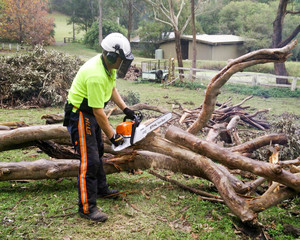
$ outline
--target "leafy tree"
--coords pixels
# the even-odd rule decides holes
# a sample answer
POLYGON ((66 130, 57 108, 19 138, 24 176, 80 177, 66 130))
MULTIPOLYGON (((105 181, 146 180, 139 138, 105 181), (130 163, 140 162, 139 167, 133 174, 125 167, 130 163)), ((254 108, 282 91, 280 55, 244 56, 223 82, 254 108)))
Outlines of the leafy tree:
POLYGON ((216 34, 220 33, 219 20, 219 13, 221 8, 217 8, 213 6, 203 9, 205 10, 196 18, 197 20, 197 22, 201 23, 201 27, 202 27, 204 33, 209 34, 216 34))
MULTIPOLYGON (((96 20, 86 34, 85 35, 84 40, 84 44, 88 45, 88 46, 96 49, 100 49, 99 46, 99 30, 98 23, 96 20)), ((127 33, 125 28, 121 26, 114 21, 108 20, 103 20, 102 25, 103 36, 105 37, 107 35, 112 32, 119 32, 126 36, 127 33)))
POLYGON ((2 12, 0 16, 0 37, 7 40, 22 43, 24 42, 32 45, 40 43, 46 44, 50 44, 54 41, 53 36, 53 26, 54 19, 49 18, 46 10, 47 4, 47 0, 33 0, 29 1, 25 0, 2 0, 3 6, 2 12))
POLYGON ((168 36, 168 35, 172 30, 173 29, 169 26, 157 21, 153 21, 152 19, 145 19, 140 22, 140 25, 139 29, 135 32, 139 35, 141 41, 153 42, 157 42, 168 36))
MULTIPOLYGON (((284 20, 287 15, 293 15, 300 16, 300 5, 297 1, 285 0, 280 0, 278 5, 276 17, 273 23, 273 28, 272 47, 276 48, 277 47, 282 47, 289 43, 289 42, 297 36, 300 31, 300 26, 299 21, 297 22, 296 23, 294 28, 290 29, 285 39, 283 39, 284 20)), ((287 76, 288 74, 284 63, 274 63, 274 69, 276 74, 280 76, 287 76)), ((288 84, 288 79, 278 77, 275 81, 279 84, 288 84)))
POLYGON ((244 1, 238 2, 234 1, 223 7, 220 13, 220 33, 227 34, 232 34, 247 37, 252 41, 248 41, 246 45, 249 51, 256 49, 269 47, 271 46, 272 30, 272 20, 275 16, 274 9, 270 5, 263 3, 248 1, 244 1))
MULTIPOLYGON (((191 19, 191 15, 188 10, 188 15, 184 15, 184 7, 187 6, 187 9, 190 9, 190 3, 185 0, 178 1, 170 0, 165 1, 159 0, 146 0, 153 8, 155 20, 163 23, 168 25, 172 27, 175 37, 175 45, 178 64, 179 67, 183 67, 182 57, 181 44, 181 36, 185 30, 191 19)), ((201 1, 198 1, 195 11, 199 9, 201 1)), ((184 71, 180 70, 180 80, 182 81, 183 77, 182 76, 183 72, 184 71)))
POLYGON ((84 30, 86 33, 95 20, 98 15, 98 2, 94 0, 70 0, 70 8, 72 8, 68 11, 72 12, 72 14, 69 20, 69 24, 73 23, 79 25, 81 30, 84 30))

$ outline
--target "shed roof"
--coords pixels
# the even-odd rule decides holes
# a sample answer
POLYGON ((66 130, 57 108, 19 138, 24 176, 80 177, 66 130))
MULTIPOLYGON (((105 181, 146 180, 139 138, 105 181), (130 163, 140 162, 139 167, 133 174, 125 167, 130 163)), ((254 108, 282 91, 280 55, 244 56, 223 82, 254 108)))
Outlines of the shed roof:
MULTIPOLYGON (((197 42, 200 42, 205 43, 210 45, 227 44, 232 44, 243 43, 245 40, 245 38, 239 36, 233 35, 212 35, 202 34, 196 36, 197 42)), ((182 34, 181 39, 192 40, 194 36, 190 35, 183 35, 182 34)), ((160 43, 169 42, 167 41, 172 41, 176 38, 170 34, 170 37, 167 39, 162 40, 160 43)))

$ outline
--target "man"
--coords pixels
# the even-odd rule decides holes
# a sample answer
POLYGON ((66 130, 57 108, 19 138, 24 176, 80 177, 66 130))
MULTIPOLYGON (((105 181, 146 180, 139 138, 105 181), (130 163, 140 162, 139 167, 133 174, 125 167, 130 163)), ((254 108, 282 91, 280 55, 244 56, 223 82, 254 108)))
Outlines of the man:
POLYGON ((101 45, 103 52, 86 62, 79 70, 73 82, 68 95, 68 101, 65 107, 65 117, 64 126, 68 127, 75 150, 80 154, 80 164, 78 180, 79 208, 79 212, 80 216, 96 221, 104 222, 107 218, 107 215, 99 210, 96 205, 96 201, 97 197, 106 197, 111 195, 115 195, 119 191, 110 189, 108 187, 102 161, 102 156, 104 151, 104 147, 101 134, 101 129, 116 147, 125 141, 121 135, 115 134, 104 111, 104 107, 110 99, 126 114, 127 118, 134 119, 134 112, 128 108, 120 96, 116 87, 116 76, 123 78, 134 58, 128 39, 119 33, 111 33, 102 41, 101 45))

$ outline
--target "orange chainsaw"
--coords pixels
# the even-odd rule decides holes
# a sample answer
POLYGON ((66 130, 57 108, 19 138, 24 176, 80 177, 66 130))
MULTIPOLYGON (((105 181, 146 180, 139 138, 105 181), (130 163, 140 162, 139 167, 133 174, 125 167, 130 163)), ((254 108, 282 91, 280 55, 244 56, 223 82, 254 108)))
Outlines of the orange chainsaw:
POLYGON ((115 151, 119 151, 131 146, 135 143, 141 140, 147 136, 147 134, 153 131, 165 123, 169 121, 172 117, 172 113, 168 113, 164 114, 149 124, 147 125, 142 124, 141 121, 143 120, 143 116, 140 111, 135 115, 134 120, 128 121, 126 121, 128 117, 124 117, 123 122, 116 127, 116 133, 122 135, 124 139, 124 143, 123 144, 116 147, 113 143, 112 148, 115 151))

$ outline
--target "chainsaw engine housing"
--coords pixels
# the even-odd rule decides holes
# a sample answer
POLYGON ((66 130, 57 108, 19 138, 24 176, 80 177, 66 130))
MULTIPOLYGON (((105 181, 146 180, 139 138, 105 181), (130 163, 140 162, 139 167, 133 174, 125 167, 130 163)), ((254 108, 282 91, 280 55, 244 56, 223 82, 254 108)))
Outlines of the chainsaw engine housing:
POLYGON ((132 135, 132 131, 134 122, 130 121, 125 121, 127 122, 123 122, 116 127, 116 132, 117 134, 121 134, 124 137, 130 137, 132 135))

